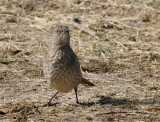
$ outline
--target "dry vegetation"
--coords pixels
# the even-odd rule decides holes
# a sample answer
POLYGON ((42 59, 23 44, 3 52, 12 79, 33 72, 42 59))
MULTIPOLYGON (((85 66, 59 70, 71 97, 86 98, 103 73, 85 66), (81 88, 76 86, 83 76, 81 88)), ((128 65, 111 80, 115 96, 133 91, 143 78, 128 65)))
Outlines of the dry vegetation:
POLYGON ((160 121, 160 34, 160 0, 71 0, 0 0, 0 118, 3 122, 18 121, 48 121, 124 121, 142 121, 149 122, 160 121), (46 107, 38 107, 38 105, 45 103, 56 90, 48 89, 48 84, 44 78, 42 68, 42 59, 47 49, 48 40, 50 39, 51 28, 56 22, 60 22, 66 25, 72 29, 71 34, 71 44, 80 61, 84 76, 88 78, 97 85, 96 87, 88 89, 81 86, 79 88, 79 99, 82 105, 76 105, 74 91, 67 94, 59 94, 53 102, 56 106, 46 107))

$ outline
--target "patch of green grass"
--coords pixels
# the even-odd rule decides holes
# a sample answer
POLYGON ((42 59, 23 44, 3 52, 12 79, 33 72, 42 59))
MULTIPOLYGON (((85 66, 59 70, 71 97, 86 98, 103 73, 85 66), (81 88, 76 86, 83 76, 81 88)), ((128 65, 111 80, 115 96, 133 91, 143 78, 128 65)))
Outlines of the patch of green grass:
POLYGON ((73 10, 70 8, 66 8, 66 12, 71 12, 73 10))
POLYGON ((5 58, 2 56, 0 56, 0 61, 3 62, 5 58))
POLYGON ((72 10, 70 9, 72 8, 67 8, 68 11, 72 10))
POLYGON ((39 41, 37 43, 38 46, 47 46, 48 45, 47 42, 39 41))
POLYGON ((105 51, 101 46, 97 46, 96 42, 95 44, 94 42, 93 46, 92 46, 94 51, 101 53, 101 52, 104 53, 105 53, 105 51))
POLYGON ((93 44, 93 49, 95 50, 97 47, 96 43, 93 44))
POLYGON ((105 52, 104 48, 103 50, 101 46, 98 50, 98 52, 102 53, 100 52, 105 53, 105 52))
POLYGON ((36 45, 41 46, 42 45, 41 41, 38 41, 38 44, 36 45))
POLYGON ((103 38, 103 35, 101 34, 96 34, 97 37, 102 38, 103 38))
POLYGON ((130 3, 130 6, 133 7, 133 4, 137 1, 135 0, 128 0, 128 3, 130 3))
POLYGON ((24 41, 25 39, 26 38, 22 35, 18 35, 20 36, 17 36, 17 39, 20 41, 24 41))

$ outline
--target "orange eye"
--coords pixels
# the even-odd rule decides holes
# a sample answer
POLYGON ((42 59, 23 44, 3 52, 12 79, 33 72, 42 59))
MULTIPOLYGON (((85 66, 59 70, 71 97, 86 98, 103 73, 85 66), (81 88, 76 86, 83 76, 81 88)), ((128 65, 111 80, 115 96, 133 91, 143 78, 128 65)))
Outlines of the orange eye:
POLYGON ((56 29, 56 33, 59 33, 58 29, 57 31, 56 29))

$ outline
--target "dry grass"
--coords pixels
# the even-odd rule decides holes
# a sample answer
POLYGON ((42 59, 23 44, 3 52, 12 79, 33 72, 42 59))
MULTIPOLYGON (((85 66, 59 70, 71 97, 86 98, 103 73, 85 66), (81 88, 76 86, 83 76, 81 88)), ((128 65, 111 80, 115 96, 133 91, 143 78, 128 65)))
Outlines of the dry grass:
POLYGON ((152 121, 160 121, 160 34, 160 4, 159 0, 98 0, 82 0, 78 2, 75 0, 53 0, 21 0, 1 0, 0 3, 0 120, 5 122, 10 121, 77 121, 152 121), (56 22, 60 22, 68 26, 72 29, 71 34, 71 44, 80 61, 84 76, 88 78, 97 85, 90 89, 79 87, 79 98, 82 103, 81 105, 75 105, 75 97, 73 92, 66 94, 59 94, 57 98, 54 102, 56 105, 48 108, 36 107, 39 105, 46 102, 55 90, 48 90, 48 83, 45 81, 42 70, 42 60, 47 48, 47 43, 50 38, 51 28, 56 22), (82 24, 75 24, 75 21, 82 24))

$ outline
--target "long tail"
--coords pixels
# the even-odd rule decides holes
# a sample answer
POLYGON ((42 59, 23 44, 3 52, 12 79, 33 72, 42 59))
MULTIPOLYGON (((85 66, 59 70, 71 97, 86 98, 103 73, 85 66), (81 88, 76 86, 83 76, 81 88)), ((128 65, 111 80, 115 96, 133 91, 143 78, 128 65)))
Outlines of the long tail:
POLYGON ((96 86, 88 80, 84 78, 83 77, 81 82, 80 82, 83 86, 87 87, 91 87, 96 86))

